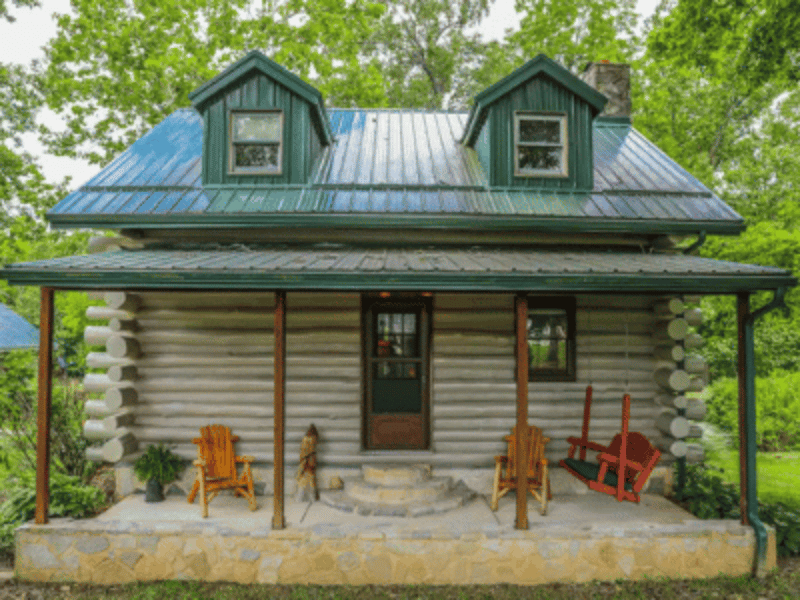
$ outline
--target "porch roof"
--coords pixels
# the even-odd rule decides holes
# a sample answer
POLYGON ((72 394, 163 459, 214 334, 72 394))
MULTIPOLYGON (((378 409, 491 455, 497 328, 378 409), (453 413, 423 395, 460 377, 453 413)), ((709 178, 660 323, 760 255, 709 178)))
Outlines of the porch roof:
POLYGON ((78 289, 229 289, 482 291, 699 293, 724 294, 792 286, 798 283, 789 272, 776 268, 715 260, 683 254, 647 253, 615 250, 583 252, 533 248, 448 248, 344 247, 332 245, 301 247, 193 244, 128 249, 9 265, 0 271, 0 277, 12 284, 78 289))

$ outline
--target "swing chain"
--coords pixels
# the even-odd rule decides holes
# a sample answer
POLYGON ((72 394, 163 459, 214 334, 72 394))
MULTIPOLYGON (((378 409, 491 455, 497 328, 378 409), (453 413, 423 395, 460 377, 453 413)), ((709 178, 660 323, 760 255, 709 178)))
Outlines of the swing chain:
POLYGON ((625 372, 625 392, 629 394, 629 357, 628 334, 628 325, 627 320, 624 324, 625 332, 625 363, 626 367, 625 372))

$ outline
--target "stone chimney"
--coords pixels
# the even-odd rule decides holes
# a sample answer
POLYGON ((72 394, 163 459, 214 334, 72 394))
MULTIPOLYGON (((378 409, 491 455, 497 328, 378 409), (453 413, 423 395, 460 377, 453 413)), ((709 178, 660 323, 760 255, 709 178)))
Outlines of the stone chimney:
POLYGON ((630 65, 622 63, 613 63, 606 61, 589 63, 581 76, 582 80, 606 96, 609 100, 600 116, 619 117, 630 117, 631 111, 630 86, 630 65))

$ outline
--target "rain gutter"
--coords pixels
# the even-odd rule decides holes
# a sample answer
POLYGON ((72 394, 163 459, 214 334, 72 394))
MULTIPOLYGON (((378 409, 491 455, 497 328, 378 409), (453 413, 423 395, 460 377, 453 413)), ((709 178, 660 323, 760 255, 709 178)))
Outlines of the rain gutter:
POLYGON ((753 527, 756 543, 756 553, 754 563, 754 574, 758 577, 765 575, 767 555, 767 531, 758 514, 758 504, 756 480, 756 425, 755 380, 754 323, 757 318, 777 308, 786 306, 784 302, 788 287, 779 287, 770 303, 754 312, 750 312, 749 301, 749 293, 741 293, 737 295, 737 313, 739 324, 740 345, 739 350, 739 379, 740 464, 741 492, 740 502, 742 523, 753 527))
POLYGON ((701 230, 699 234, 698 239, 683 251, 684 254, 687 255, 691 254, 693 251, 701 247, 705 243, 706 239, 706 230, 701 230))

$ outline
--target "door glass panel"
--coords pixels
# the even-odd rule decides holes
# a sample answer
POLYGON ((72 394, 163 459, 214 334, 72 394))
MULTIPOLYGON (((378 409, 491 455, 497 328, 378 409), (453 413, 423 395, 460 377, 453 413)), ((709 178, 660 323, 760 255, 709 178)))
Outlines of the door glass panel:
POLYGON ((375 312, 374 317, 374 343, 373 347, 371 412, 375 414, 396 413, 418 413, 422 410, 421 355, 418 314, 414 312, 375 312))
POLYGON ((376 329, 375 334, 376 344, 373 350, 376 357, 384 357, 391 356, 411 358, 416 358, 420 356, 419 350, 417 326, 417 315, 413 313, 377 313, 375 323, 376 329))

